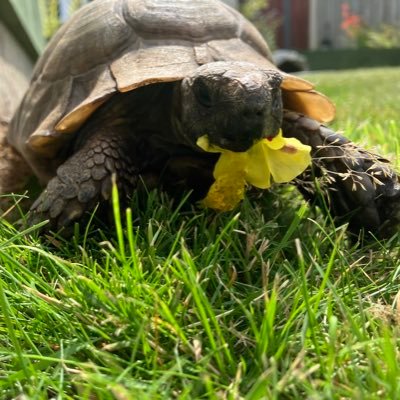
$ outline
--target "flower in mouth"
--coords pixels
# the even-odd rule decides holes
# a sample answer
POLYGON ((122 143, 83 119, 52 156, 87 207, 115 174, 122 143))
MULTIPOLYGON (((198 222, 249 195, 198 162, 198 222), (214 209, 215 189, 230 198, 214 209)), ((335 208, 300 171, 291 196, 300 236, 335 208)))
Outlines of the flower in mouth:
POLYGON ((289 182, 303 172, 311 164, 310 146, 304 145, 298 140, 294 138, 284 138, 280 130, 278 135, 272 138, 265 138, 257 142, 247 152, 235 152, 210 144, 207 134, 201 137, 196 141, 198 146, 207 152, 221 153, 213 172, 215 180, 211 186, 205 198, 201 201, 201 205, 220 211, 230 211, 244 198, 245 189, 248 184, 258 188, 265 189, 269 188, 273 182, 280 183, 289 182))

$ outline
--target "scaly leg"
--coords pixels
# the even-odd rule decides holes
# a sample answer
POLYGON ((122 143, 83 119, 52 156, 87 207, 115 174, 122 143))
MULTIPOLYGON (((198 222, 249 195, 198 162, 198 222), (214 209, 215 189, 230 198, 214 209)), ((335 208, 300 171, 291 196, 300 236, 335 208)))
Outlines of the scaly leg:
POLYGON ((297 180, 297 186, 306 199, 313 201, 320 205, 326 204, 330 212, 340 223, 349 221, 349 230, 357 235, 362 228, 381 238, 388 237, 397 232, 400 222, 400 184, 398 175, 384 158, 363 149, 339 134, 309 118, 293 112, 285 113, 282 127, 284 136, 297 138, 303 143, 312 146, 313 166, 297 180))
POLYGON ((136 188, 138 174, 129 153, 129 144, 126 139, 127 135, 123 132, 111 132, 103 128, 93 135, 69 158, 57 169, 56 176, 49 181, 47 186, 32 206, 30 220, 31 224, 42 220, 49 219, 51 224, 45 229, 61 229, 80 219, 85 212, 94 210, 97 203, 109 200, 112 186, 111 179, 112 175, 116 174, 118 187, 123 199, 136 188))

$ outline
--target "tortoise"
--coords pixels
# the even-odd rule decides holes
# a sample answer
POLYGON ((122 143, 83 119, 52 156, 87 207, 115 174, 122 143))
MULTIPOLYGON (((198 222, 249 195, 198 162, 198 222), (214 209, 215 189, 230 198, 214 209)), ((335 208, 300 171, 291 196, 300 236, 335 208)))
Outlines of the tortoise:
MULTIPOLYGON (((100 203, 107 203, 110 198, 113 175, 124 200, 142 186, 166 190, 175 196, 186 190, 191 190, 193 200, 204 198, 213 180, 213 169, 219 155, 205 152, 196 145, 197 139, 206 133, 213 144, 232 151, 243 152, 264 136, 274 137, 281 128, 284 136, 296 138, 312 147, 313 164, 303 176, 294 182, 308 200, 325 202, 333 216, 341 221, 349 221, 349 228, 353 233, 365 228, 377 235, 389 235, 399 220, 399 201, 400 187, 398 177, 385 160, 359 147, 324 125, 334 118, 335 108, 329 99, 316 91, 311 83, 299 77, 283 73, 273 63, 268 46, 256 28, 237 11, 217 0, 95 0, 79 10, 54 36, 36 65, 30 85, 9 127, 8 142, 24 159, 45 188, 31 207, 32 221, 50 219, 49 228, 54 230, 69 226, 100 203), (325 189, 322 196, 313 181, 318 177, 324 181, 325 189)), ((11 161, 7 169, 16 171, 11 161)))

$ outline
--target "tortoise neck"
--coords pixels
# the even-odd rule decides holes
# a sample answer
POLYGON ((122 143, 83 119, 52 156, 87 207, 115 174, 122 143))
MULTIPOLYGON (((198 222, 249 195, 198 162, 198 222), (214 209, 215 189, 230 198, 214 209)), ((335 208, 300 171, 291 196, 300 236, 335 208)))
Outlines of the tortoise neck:
POLYGON ((81 147, 86 140, 98 131, 99 127, 109 129, 111 135, 114 130, 119 130, 119 127, 129 127, 124 130, 138 137, 143 137, 147 139, 151 136, 153 141, 159 140, 162 142, 167 142, 175 141, 175 134, 171 122, 171 111, 172 103, 173 83, 163 83, 145 86, 126 93, 117 93, 94 113, 81 129, 74 147, 75 149, 81 147))

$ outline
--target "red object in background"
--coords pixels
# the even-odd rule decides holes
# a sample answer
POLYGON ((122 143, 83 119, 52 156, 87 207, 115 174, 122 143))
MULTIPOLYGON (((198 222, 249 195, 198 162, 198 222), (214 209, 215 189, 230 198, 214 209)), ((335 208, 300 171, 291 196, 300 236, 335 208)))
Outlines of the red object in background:
POLYGON ((350 4, 346 3, 342 3, 341 8, 342 19, 341 28, 342 29, 346 31, 353 28, 358 28, 362 25, 362 21, 360 16, 351 12, 350 4))
POLYGON ((301 50, 303 49, 307 49, 309 44, 309 0, 270 0, 268 10, 272 11, 280 20, 280 24, 276 34, 277 46, 280 48, 288 48, 301 50))

